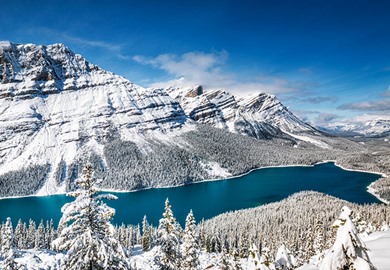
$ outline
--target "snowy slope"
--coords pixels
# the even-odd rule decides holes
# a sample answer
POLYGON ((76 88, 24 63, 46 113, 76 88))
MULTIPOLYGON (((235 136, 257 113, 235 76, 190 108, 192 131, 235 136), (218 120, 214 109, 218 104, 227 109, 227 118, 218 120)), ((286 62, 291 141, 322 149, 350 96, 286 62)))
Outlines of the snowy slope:
POLYGON ((176 84, 165 89, 172 97, 178 101, 188 116, 193 120, 219 128, 228 130, 235 133, 251 136, 259 139, 290 136, 288 133, 298 134, 303 133, 314 135, 321 135, 317 130, 299 119, 282 104, 275 96, 264 93, 248 96, 241 96, 235 95, 223 90, 214 90, 204 91, 203 87, 199 85, 182 85, 180 79, 176 84))
MULTIPOLYGON (((385 232, 375 232, 367 237, 363 238, 364 241, 370 250, 369 255, 374 266, 379 270, 390 270, 390 260, 389 256, 390 252, 390 231, 385 232)), ((17 254, 17 262, 23 265, 27 265, 27 270, 34 269, 57 269, 59 262, 63 255, 48 251, 34 250, 23 250, 17 254)), ((140 246, 136 246, 135 250, 133 251, 133 255, 130 259, 132 265, 136 265, 138 269, 147 270, 153 270, 158 269, 154 262, 154 257, 157 251, 155 248, 145 253, 141 251, 140 246)), ((217 266, 221 254, 200 252, 200 260, 202 269, 218 269, 217 266)), ((318 267, 312 264, 308 264, 295 269, 304 270, 318 270, 318 267)), ((241 262, 245 270, 246 268, 247 260, 242 258, 241 262)))
POLYGON ((390 251, 390 231, 385 232, 376 232, 364 238, 363 239, 368 247, 370 251, 370 256, 371 260, 378 270, 390 270, 390 257, 389 259, 390 251))
POLYGON ((39 46, 31 44, 21 45, 2 42, 0 48, 0 173, 4 173, 34 164, 50 164, 52 173, 41 194, 53 194, 58 187, 54 180, 54 173, 61 162, 68 164, 92 149, 99 154, 102 150, 103 141, 114 134, 124 140, 135 140, 143 134, 154 131, 162 133, 177 130, 186 122, 186 117, 179 104, 163 91, 148 90, 136 85, 122 77, 106 71, 86 61, 82 56, 75 54, 63 44, 55 44, 47 46, 39 46))
MULTIPOLYGON (((374 232, 368 236, 361 238, 365 243, 369 249, 369 254, 371 261, 375 267, 379 270, 390 270, 390 260, 389 256, 390 252, 390 230, 383 232, 374 232)), ((312 264, 308 264, 296 269, 303 270, 318 270, 317 266, 312 264)))

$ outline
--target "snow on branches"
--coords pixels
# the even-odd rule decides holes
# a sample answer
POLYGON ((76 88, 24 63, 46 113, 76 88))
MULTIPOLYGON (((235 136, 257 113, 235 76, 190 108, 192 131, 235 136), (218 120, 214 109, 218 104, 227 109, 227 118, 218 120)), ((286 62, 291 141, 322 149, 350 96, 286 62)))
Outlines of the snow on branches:
POLYGON ((110 222, 115 214, 115 210, 104 203, 102 199, 116 199, 115 196, 108 194, 99 194, 99 190, 96 185, 100 182, 93 177, 92 165, 88 165, 84 168, 82 177, 76 181, 79 189, 73 192, 68 193, 69 196, 75 197, 74 201, 64 205, 61 210, 63 214, 59 226, 61 229, 58 233, 58 238, 53 241, 52 245, 54 249, 67 252, 66 253, 61 263, 61 269, 72 270, 80 270, 87 269, 91 270, 108 269, 130 269, 127 260, 126 253, 117 239, 115 239, 115 231, 114 226, 110 222))

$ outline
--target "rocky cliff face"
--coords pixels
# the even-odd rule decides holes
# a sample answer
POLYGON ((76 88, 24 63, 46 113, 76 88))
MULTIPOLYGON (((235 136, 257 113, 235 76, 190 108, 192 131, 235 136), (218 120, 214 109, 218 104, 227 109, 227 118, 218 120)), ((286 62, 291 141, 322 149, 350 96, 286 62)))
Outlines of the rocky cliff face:
POLYGON ((317 130, 299 119, 284 106, 275 96, 263 93, 246 97, 235 96, 223 90, 203 91, 202 86, 183 87, 173 86, 166 89, 169 94, 180 103, 187 115, 193 120, 219 128, 226 129, 232 132, 246 135, 260 139, 287 136, 291 136, 291 134, 320 134, 317 130))
POLYGON ((164 91, 146 89, 134 84, 122 77, 106 71, 92 64, 62 44, 57 44, 46 46, 38 46, 30 44, 22 45, 1 42, 0 47, 0 171, 2 173, 32 164, 51 164, 53 174, 57 163, 65 162, 69 164, 81 156, 91 147, 97 152, 101 151, 105 140, 110 137, 136 140, 137 135, 156 130, 162 133, 180 129, 187 119, 179 104, 164 91))

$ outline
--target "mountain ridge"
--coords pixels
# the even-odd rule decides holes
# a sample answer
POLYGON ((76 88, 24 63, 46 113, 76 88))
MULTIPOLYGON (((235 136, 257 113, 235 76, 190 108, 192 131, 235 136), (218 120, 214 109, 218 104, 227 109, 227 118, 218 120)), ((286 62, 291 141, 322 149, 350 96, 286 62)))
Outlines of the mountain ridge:
POLYGON ((377 116, 363 115, 355 119, 333 123, 323 128, 326 132, 330 133, 334 133, 343 136, 352 136, 375 137, 385 137, 390 135, 390 117, 381 116, 377 116))
MULTIPOLYGON (((206 90, 200 85, 180 85, 180 79, 177 84, 163 89, 175 99, 178 101, 186 113, 192 120, 236 133, 254 137, 258 139, 269 139, 275 137, 281 137, 286 138, 291 137, 291 133, 304 133, 314 135, 323 135, 321 132, 308 124, 303 122, 290 111, 273 95, 265 93, 260 93, 248 96, 234 95, 222 89, 214 90, 206 90)), ((161 89, 159 88, 150 88, 153 89, 161 89)))
POLYGON ((311 164, 326 159, 335 159, 332 153, 324 152, 324 147, 340 147, 329 138, 318 136, 315 130, 294 118, 275 97, 260 93, 256 98, 239 100, 225 91, 208 92, 205 97, 201 88, 194 89, 186 94, 205 102, 204 107, 196 105, 193 114, 187 114, 180 103, 163 89, 145 89, 120 76, 104 70, 90 63, 80 55, 74 53, 63 44, 41 46, 30 44, 15 44, 2 42, 0 48, 0 196, 48 195, 72 189, 73 182, 79 175, 85 162, 93 163, 98 178, 103 178, 103 188, 114 190, 127 190, 178 185, 209 179, 216 179, 241 174, 258 167, 288 164, 311 164), (265 123, 266 112, 276 112, 269 120, 278 122, 279 126, 265 123), (292 122, 275 121, 287 115, 292 122), (229 125, 240 131, 235 134, 228 132, 229 125), (294 130, 282 130, 283 123, 294 130), (223 129, 216 129, 218 118, 223 129), (301 128, 305 132, 293 134, 301 128), (264 114, 256 113, 261 107, 264 114), (196 121, 196 116, 206 121, 196 121), (256 127, 258 119, 263 121, 256 127))

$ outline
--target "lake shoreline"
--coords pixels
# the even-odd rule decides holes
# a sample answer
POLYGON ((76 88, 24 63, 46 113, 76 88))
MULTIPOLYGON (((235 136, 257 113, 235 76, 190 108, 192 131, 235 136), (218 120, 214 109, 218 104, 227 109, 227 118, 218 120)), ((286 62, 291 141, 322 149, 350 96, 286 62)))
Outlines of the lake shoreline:
MULTIPOLYGON (((313 163, 309 165, 297 166, 279 166, 259 168, 233 180, 241 181, 203 181, 190 185, 183 185, 170 188, 149 188, 139 192, 133 191, 129 192, 125 191, 112 193, 119 198, 109 203, 111 208, 116 209, 115 224, 138 224, 146 214, 151 223, 158 224, 166 197, 170 199, 171 204, 175 206, 175 214, 178 220, 184 221, 187 214, 192 209, 199 219, 208 219, 225 212, 233 211, 255 207, 261 205, 280 201, 296 193, 310 190, 336 197, 349 202, 362 205, 364 204, 383 205, 380 200, 368 193, 366 187, 381 176, 376 174, 353 172, 341 169, 332 162, 313 163), (136 206, 129 208, 130 204, 136 206)), ((55 223, 60 219, 62 206, 75 199, 64 194, 55 196, 31 196, 13 200, 0 200, 1 220, 9 216, 14 220, 19 219, 26 220, 33 219, 37 223, 41 220, 48 220, 53 219, 55 223)))
MULTIPOLYGON (((248 171, 238 175, 234 175, 224 178, 220 178, 206 179, 194 182, 188 183, 172 186, 159 186, 133 190, 119 190, 105 189, 101 189, 102 192, 125 193, 133 192, 137 192, 146 190, 159 188, 160 189, 181 187, 184 186, 192 185, 201 183, 212 182, 227 180, 233 180, 247 175, 255 171, 264 169, 277 168, 300 167, 313 167, 321 164, 332 163, 336 166, 344 170, 349 171, 361 172, 365 173, 376 174, 382 177, 388 177, 385 173, 378 172, 374 172, 366 170, 351 169, 344 166, 338 163, 337 164, 337 160, 325 160, 310 164, 298 164, 282 165, 264 166, 257 168, 252 169, 248 171)), ((19 196, 1 197, 0 200, 9 199, 17 199, 31 197, 48 197, 58 195, 66 195, 66 192, 57 192, 53 194, 44 195, 40 194, 35 194, 23 196, 19 196)), ((381 178, 379 178, 367 186, 367 192, 371 194, 383 203, 389 205, 390 203, 386 200, 380 197, 372 186, 381 178)))
MULTIPOLYGON (((249 171, 236 175, 232 175, 227 177, 221 178, 217 178, 205 179, 193 182, 180 184, 181 185, 165 186, 161 186, 142 188, 143 189, 127 190, 101 189, 102 192, 125 193, 132 192, 137 192, 157 188, 165 189, 166 188, 173 188, 190 185, 207 182, 211 182, 227 180, 231 180, 235 178, 239 178, 247 175, 255 171, 264 169, 273 168, 301 167, 313 167, 313 166, 330 162, 336 163, 331 160, 326 160, 322 161, 312 164, 297 164, 283 165, 263 166, 249 170, 249 171)), ((18 196, 0 197, 0 200, 7 199, 17 199, 31 197, 47 197, 57 195, 65 195, 68 193, 60 191, 52 194, 43 195, 41 194, 34 194, 22 196, 18 196)))
POLYGON ((388 177, 385 173, 379 172, 373 172, 365 170, 361 170, 351 169, 345 167, 340 164, 337 164, 337 161, 335 161, 334 164, 344 170, 351 171, 352 171, 377 174, 381 176, 381 178, 377 179, 378 180, 372 182, 368 187, 367 185, 367 192, 373 195, 374 196, 383 203, 389 205, 390 205, 390 202, 383 198, 378 194, 376 189, 373 188, 373 185, 382 178, 387 177, 388 177))

